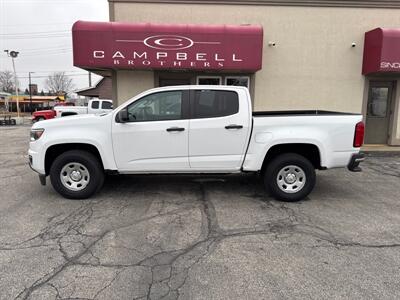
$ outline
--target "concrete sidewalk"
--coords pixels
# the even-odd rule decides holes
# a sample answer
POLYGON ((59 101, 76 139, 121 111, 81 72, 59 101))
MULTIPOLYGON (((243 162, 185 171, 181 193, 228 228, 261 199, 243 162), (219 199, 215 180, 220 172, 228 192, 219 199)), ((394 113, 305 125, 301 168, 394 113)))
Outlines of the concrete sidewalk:
POLYGON ((400 146, 391 146, 383 144, 366 144, 360 149, 364 152, 396 152, 400 153, 400 146))

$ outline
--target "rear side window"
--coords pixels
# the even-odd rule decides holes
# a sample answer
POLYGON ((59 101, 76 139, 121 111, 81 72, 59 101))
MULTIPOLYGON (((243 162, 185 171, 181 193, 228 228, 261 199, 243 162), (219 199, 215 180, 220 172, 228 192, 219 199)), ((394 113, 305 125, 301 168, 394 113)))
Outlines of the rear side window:
POLYGON ((99 107, 99 101, 93 101, 92 104, 92 108, 94 109, 98 109, 99 107))
POLYGON ((193 118, 207 118, 220 117, 232 115, 238 113, 239 109, 239 103, 238 94, 232 91, 214 90, 196 90, 194 93, 193 114, 193 118))
POLYGON ((105 101, 102 102, 102 107, 100 108, 105 109, 112 109, 112 103, 105 101))

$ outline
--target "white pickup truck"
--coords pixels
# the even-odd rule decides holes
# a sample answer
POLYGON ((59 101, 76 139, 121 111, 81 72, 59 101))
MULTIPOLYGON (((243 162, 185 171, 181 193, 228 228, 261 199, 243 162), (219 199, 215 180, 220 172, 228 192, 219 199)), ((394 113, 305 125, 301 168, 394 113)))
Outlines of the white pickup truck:
POLYGON ((112 100, 104 99, 93 99, 88 102, 88 106, 58 106, 54 107, 55 115, 56 118, 75 115, 86 114, 100 114, 112 111, 112 100))
POLYGON ((250 95, 246 88, 230 86, 198 86, 194 85, 157 88, 146 91, 131 99, 110 113, 101 115, 88 115, 56 119, 36 123, 32 126, 29 153, 29 162, 32 169, 39 173, 40 182, 44 185, 49 174, 54 189, 66 198, 81 199, 90 197, 102 187, 106 174, 213 173, 235 173, 256 172, 263 176, 266 187, 275 198, 286 201, 295 201, 305 198, 312 190, 316 181, 316 169, 322 170, 330 168, 346 167, 351 171, 360 171, 359 164, 363 159, 360 149, 363 142, 364 128, 361 115, 357 114, 320 111, 252 112, 250 95))

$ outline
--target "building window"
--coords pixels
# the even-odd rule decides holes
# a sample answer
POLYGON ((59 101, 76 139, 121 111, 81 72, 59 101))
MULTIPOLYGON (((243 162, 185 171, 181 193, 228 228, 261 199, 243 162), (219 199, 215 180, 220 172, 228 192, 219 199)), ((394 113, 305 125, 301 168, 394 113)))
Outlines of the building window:
POLYGON ((246 76, 228 76, 226 77, 225 78, 225 85, 232 86, 241 86, 249 88, 250 86, 250 77, 246 76))
POLYGON ((198 76, 197 79, 197 84, 200 85, 221 85, 222 79, 221 77, 217 76, 198 76))

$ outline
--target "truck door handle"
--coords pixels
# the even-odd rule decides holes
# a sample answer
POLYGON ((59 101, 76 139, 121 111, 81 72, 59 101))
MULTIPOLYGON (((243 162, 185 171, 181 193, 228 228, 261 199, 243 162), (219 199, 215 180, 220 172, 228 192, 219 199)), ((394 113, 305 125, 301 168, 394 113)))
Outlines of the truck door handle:
POLYGON ((241 129, 244 127, 241 125, 232 124, 230 125, 225 126, 225 129, 241 129))
POLYGON ((174 131, 180 132, 185 130, 185 128, 177 127, 169 127, 171 128, 167 128, 166 131, 169 132, 176 132, 174 131))

